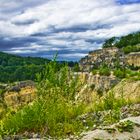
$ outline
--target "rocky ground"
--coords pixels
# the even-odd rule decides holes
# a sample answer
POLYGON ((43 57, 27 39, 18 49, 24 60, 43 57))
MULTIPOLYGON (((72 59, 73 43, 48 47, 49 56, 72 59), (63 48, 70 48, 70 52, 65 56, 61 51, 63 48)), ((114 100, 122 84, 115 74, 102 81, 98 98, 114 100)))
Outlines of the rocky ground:
POLYGON ((120 122, 107 127, 103 127, 99 129, 99 128, 92 131, 91 131, 84 133, 83 134, 83 138, 80 140, 97 140, 101 139, 106 140, 110 139, 114 140, 118 139, 116 140, 136 140, 140 139, 140 116, 136 117, 131 117, 121 120, 120 122))
MULTIPOLYGON (((140 104, 133 104, 135 105, 126 106, 121 108, 121 110, 120 121, 111 125, 107 125, 104 121, 104 117, 109 113, 109 111, 105 111, 99 112, 100 116, 99 114, 98 120, 100 123, 100 125, 95 125, 93 126, 93 130, 86 132, 82 133, 82 138, 79 139, 84 140, 94 140, 101 139, 105 140, 110 139, 117 139, 121 140, 136 139, 136 140, 140 139, 140 104)), ((91 117, 93 114, 92 115, 90 114, 87 118, 91 117)))
MULTIPOLYGON (((87 132, 86 130, 78 136, 70 136, 66 139, 65 140, 107 140, 109 139, 114 140, 118 139, 119 140, 139 140, 140 138, 140 104, 130 104, 132 105, 128 105, 121 108, 120 115, 120 121, 117 122, 111 125, 106 122, 105 119, 108 115, 110 112, 110 110, 106 111, 100 111, 97 113, 88 113, 77 118, 81 120, 81 122, 85 123, 85 128, 87 128, 87 132), (93 125, 93 126, 88 129, 89 125, 93 125)), ((4 140, 21 140, 25 139, 32 140, 55 140, 55 139, 50 137, 45 138, 43 137, 38 133, 34 134, 36 133, 25 132, 24 134, 21 134, 10 137, 5 137, 4 140)), ((63 140, 63 139, 58 138, 60 139, 56 139, 57 140, 63 140)))

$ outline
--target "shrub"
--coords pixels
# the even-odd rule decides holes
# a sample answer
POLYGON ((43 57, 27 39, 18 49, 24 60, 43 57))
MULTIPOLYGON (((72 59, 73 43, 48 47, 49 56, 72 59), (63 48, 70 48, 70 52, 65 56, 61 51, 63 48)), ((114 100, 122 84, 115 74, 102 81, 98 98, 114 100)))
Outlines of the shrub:
POLYGON ((133 52, 139 52, 140 50, 140 46, 136 45, 137 46, 127 46, 123 48, 123 52, 126 54, 133 52))
POLYGON ((127 121, 121 122, 117 125, 116 126, 119 132, 132 132, 134 128, 134 123, 132 121, 128 120, 127 121))
POLYGON ((98 70, 94 69, 93 71, 92 69, 92 74, 95 75, 97 74, 98 70))
POLYGON ((126 74, 125 70, 123 69, 118 69, 114 70, 114 75, 119 78, 125 78, 126 74))
POLYGON ((57 68, 57 64, 54 60, 54 62, 50 62, 46 67, 45 71, 37 75, 37 88, 38 90, 37 95, 37 99, 30 105, 25 106, 24 108, 20 110, 15 114, 11 114, 3 119, 3 123, 1 131, 1 135, 5 135, 5 131, 8 135, 22 133, 26 131, 31 132, 39 133, 43 135, 49 135, 55 137, 62 137, 66 135, 73 134, 74 134, 80 131, 83 127, 82 123, 81 122, 76 120, 77 116, 83 114, 85 106, 83 103, 77 101, 76 103, 75 99, 75 95, 77 91, 80 86, 78 79, 79 78, 73 78, 73 77, 69 70, 67 65, 66 65, 59 70, 57 68))
POLYGON ((79 72, 80 70, 79 64, 75 64, 73 68, 74 73, 75 72, 79 72))
POLYGON ((107 67, 101 67, 99 70, 99 74, 101 75, 108 76, 110 75, 110 69, 107 67))

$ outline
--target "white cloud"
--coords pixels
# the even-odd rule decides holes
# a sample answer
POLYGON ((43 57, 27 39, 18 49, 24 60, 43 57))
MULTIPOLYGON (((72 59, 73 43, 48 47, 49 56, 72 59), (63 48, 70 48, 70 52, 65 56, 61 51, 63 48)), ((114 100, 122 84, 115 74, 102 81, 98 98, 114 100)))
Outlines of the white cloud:
MULTIPOLYGON (((17 28, 23 30, 22 28, 24 28, 24 31, 19 33, 19 34, 24 35, 24 34, 28 35, 39 32, 44 30, 49 31, 50 27, 50 26, 54 26, 56 29, 63 28, 68 28, 68 27, 84 25, 86 24, 92 27, 93 26, 103 25, 106 24, 115 26, 121 26, 118 24, 123 24, 126 20, 131 23, 132 22, 136 22, 140 23, 139 19, 140 15, 140 4, 128 5, 116 5, 116 3, 112 0, 105 1, 103 0, 79 0, 81 1, 69 0, 66 1, 62 0, 52 0, 52 1, 37 7, 29 8, 23 13, 15 16, 5 21, 5 24, 9 24, 9 28, 17 29, 17 28), (24 27, 22 27, 17 25, 13 25, 14 22, 18 22, 20 23, 29 21, 31 20, 35 20, 37 21, 30 25, 24 25, 24 27), (9 23, 10 21, 11 25, 9 23)), ((10 33, 13 35, 13 31, 10 29, 7 31, 8 30, 4 31, 10 33)), ((15 6, 15 3, 14 2, 11 4, 15 6)), ((4 3, 3 6, 4 4, 6 5, 8 3, 4 3)), ((19 1, 18 4, 20 4, 19 1)), ((14 34, 17 35, 17 33, 14 34)), ((135 32, 135 27, 134 30, 135 32)))

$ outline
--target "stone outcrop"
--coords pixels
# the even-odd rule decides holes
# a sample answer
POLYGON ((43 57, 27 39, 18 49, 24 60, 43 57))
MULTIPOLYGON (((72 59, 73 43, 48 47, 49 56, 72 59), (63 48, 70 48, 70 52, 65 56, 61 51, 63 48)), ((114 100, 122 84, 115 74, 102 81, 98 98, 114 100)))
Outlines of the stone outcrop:
POLYGON ((112 75, 108 76, 101 76, 97 74, 95 75, 91 74, 93 73, 83 72, 77 72, 79 73, 75 73, 75 75, 78 75, 80 80, 83 85, 81 89, 78 94, 77 93, 76 99, 79 99, 84 100, 88 102, 92 101, 92 97, 96 96, 97 94, 100 95, 101 95, 107 92, 113 87, 119 83, 120 81, 119 79, 112 75))
POLYGON ((134 52, 136 53, 131 53, 127 55, 126 56, 126 62, 130 65, 131 65, 135 66, 140 67, 140 52, 134 52))
POLYGON ((119 81, 119 79, 112 75, 108 76, 100 76, 99 74, 93 75, 92 73, 84 72, 78 72, 80 73, 75 73, 79 75, 81 82, 83 82, 87 84, 88 86, 92 86, 93 89, 97 91, 98 90, 100 90, 104 92, 105 91, 107 91, 117 84, 119 81))
POLYGON ((116 97, 120 97, 122 96, 127 99, 131 99, 132 101, 139 102, 140 100, 140 80, 136 81, 131 79, 127 80, 123 80, 114 87, 111 91, 112 91, 114 92, 116 97))
POLYGON ((19 82, 17 83, 13 86, 8 87, 6 93, 4 95, 4 100, 7 106, 10 107, 14 107, 15 109, 15 107, 23 105, 28 103, 34 100, 32 99, 35 99, 36 93, 35 95, 36 91, 36 90, 34 82, 30 81, 22 81, 24 82, 19 82))
POLYGON ((140 81, 132 78, 128 79, 125 79, 121 80, 111 74, 110 76, 101 76, 97 74, 95 75, 91 74, 93 73, 83 72, 77 72, 79 73, 75 73, 75 75, 79 75, 79 77, 82 84, 83 82, 83 86, 79 92, 76 98, 85 99, 90 101, 91 97, 97 94, 103 96, 101 95, 106 95, 106 93, 110 92, 110 91, 114 93, 116 97, 121 97, 123 96, 126 100, 131 99, 131 101, 138 102, 140 101, 140 81))
POLYGON ((8 87, 7 90, 9 92, 19 92, 22 88, 29 87, 35 87, 35 86, 34 82, 29 80, 30 81, 23 81, 15 83, 15 85, 8 87))
POLYGON ((95 68, 97 68, 102 64, 107 64, 110 68, 114 68, 118 63, 121 66, 133 65, 134 66, 140 66, 140 53, 138 52, 131 53, 127 55, 124 54, 122 50, 115 47, 110 47, 112 48, 105 48, 97 50, 91 52, 90 51, 88 55, 80 60, 80 63, 79 61, 81 71, 90 71, 95 68))
POLYGON ((20 92, 6 92, 5 95, 4 99, 7 106, 10 107, 15 107, 26 104, 32 101, 33 101, 33 100, 35 97, 35 89, 30 87, 28 87, 20 89, 20 92))

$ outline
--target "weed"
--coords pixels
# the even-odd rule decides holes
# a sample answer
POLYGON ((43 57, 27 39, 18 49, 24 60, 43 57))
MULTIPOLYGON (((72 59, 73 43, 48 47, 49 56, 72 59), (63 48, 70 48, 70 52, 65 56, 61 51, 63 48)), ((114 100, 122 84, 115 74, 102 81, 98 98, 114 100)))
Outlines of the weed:
POLYGON ((128 120, 127 121, 121 122, 117 125, 116 126, 119 132, 133 132, 134 127, 134 123, 132 121, 128 120))

